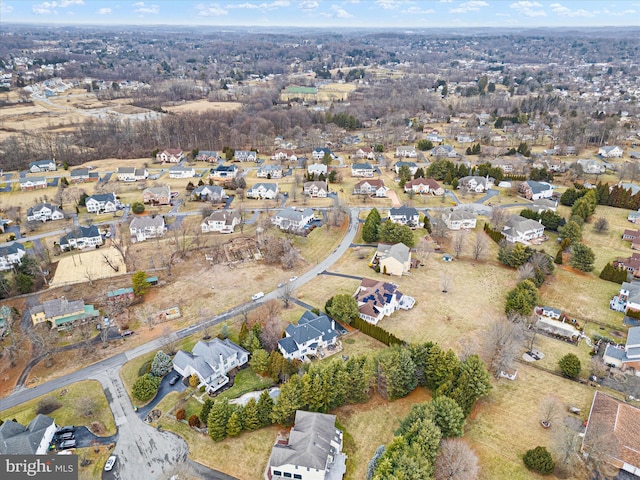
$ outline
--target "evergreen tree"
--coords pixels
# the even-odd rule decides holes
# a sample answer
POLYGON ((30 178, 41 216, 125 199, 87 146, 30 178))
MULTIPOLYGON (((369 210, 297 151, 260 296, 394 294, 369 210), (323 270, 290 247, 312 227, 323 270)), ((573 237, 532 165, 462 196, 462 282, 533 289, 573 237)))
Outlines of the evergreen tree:
POLYGON ((563 250, 564 249, 560 248, 557 253, 554 259, 554 263, 560 265, 563 263, 563 250))
POLYGON ((253 431, 258 429, 261 425, 259 414, 258 405, 255 399, 251 398, 247 403, 244 408, 244 428, 248 431, 253 431))
POLYGON ((273 407, 271 414, 272 423, 277 423, 283 426, 288 426, 292 425, 295 416, 295 412, 303 406, 302 393, 302 384, 298 375, 293 375, 288 381, 280 387, 280 392, 277 401, 273 407))
POLYGON ((359 317, 358 304, 354 297, 348 294, 338 294, 333 296, 330 303, 326 308, 328 313, 335 319, 343 323, 350 324, 357 318, 359 317))
POLYGON ((436 426, 440 429, 442 436, 446 438, 462 436, 464 432, 465 416, 461 407, 452 399, 443 395, 435 398, 426 404, 426 413, 432 419, 436 426))
POLYGON ((441 386, 436 393, 439 395, 447 395, 457 403, 461 408, 466 417, 470 414, 476 401, 480 398, 488 394, 491 389, 490 376, 485 365, 479 357, 480 356, 474 354, 469 356, 460 365, 459 371, 453 380, 441 386))
POLYGON ((404 188, 405 183, 411 180, 411 173, 410 169, 408 165, 403 165, 399 168, 398 172, 399 180, 399 187, 404 188))
POLYGON ((249 330, 246 322, 242 321, 241 326, 239 334, 239 338, 238 338, 240 345, 244 344, 245 341, 248 334, 249 334, 249 330))
POLYGON ((402 243, 409 247, 413 247, 415 244, 415 239, 412 231, 410 227, 389 221, 385 221, 380 225, 379 232, 379 242, 390 244, 402 243))
POLYGON ((415 372, 415 365, 407 348, 394 347, 385 351, 381 356, 379 360, 379 367, 386 381, 387 394, 389 401, 406 396, 417 387, 417 380, 415 372))
POLYGON ((579 243, 572 246, 572 253, 570 261, 570 265, 575 268, 584 272, 591 272, 594 267, 595 255, 592 249, 581 243, 579 243))
POLYGON ((227 434, 227 424, 232 412, 227 399, 216 401, 212 407, 209 414, 207 423, 209 435, 214 441, 219 441, 225 438, 227 434))
POLYGON ((249 363, 252 369, 257 373, 261 375, 265 375, 268 371, 269 363, 269 354, 266 350, 262 349, 255 349, 252 354, 249 363))
POLYGON ((345 365, 345 372, 346 370, 348 380, 346 386, 346 398, 351 403, 358 403, 366 401, 368 398, 368 390, 369 390, 365 375, 364 366, 364 359, 351 356, 347 361, 345 365))
POLYGON ((425 178, 425 173, 423 168, 422 167, 418 167, 420 168, 417 168, 416 172, 414 175, 414 179, 421 178, 425 178))
POLYGON ((452 350, 444 351, 435 343, 428 351, 425 361, 424 373, 425 379, 425 387, 433 391, 437 390, 442 384, 450 380, 458 369, 460 363, 458 358, 452 350))
POLYGON ((582 230, 580 226, 575 221, 571 220, 563 226, 558 228, 558 232, 561 237, 569 239, 570 244, 573 245, 579 243, 582 237, 582 230))
POLYGON ((208 422, 208 417, 212 407, 214 403, 213 399, 209 398, 208 398, 204 400, 204 404, 202 406, 199 417, 202 424, 206 425, 208 422))
POLYGON ((230 416, 227 423, 226 435, 230 437, 236 437, 241 433, 243 428, 239 412, 236 409, 230 416))
POLYGON ((374 207, 368 215, 366 220, 363 226, 362 235, 364 241, 370 243, 378 241, 379 235, 379 229, 382 222, 380 215, 377 209, 374 207))
POLYGON ((424 223, 423 225, 426 231, 430 234, 432 233, 432 228, 429 216, 425 214, 424 219, 424 223))
POLYGON ((266 389, 261 394, 258 401, 257 405, 258 415, 258 422, 260 427, 269 425, 272 423, 271 418, 271 414, 274 406, 274 402, 266 389))

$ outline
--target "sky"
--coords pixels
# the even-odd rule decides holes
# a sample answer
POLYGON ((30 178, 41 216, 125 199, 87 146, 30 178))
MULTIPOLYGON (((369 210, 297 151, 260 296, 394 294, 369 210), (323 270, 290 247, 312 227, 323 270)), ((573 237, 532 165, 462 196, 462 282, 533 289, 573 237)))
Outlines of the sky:
POLYGON ((288 27, 350 27, 401 28, 405 30, 444 27, 541 27, 640 26, 640 0, 553 0, 299 0, 217 0, 213 2, 182 0, 155 0, 133 1, 111 0, 0 0, 0 29, 3 23, 106 25, 183 25, 288 27))

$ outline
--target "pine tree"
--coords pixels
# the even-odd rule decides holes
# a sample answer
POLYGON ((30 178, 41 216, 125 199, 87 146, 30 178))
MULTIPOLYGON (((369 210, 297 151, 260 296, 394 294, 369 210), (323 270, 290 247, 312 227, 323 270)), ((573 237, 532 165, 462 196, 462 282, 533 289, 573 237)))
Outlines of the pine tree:
POLYGON ((386 380, 387 394, 389 400, 397 399, 407 395, 417 387, 417 381, 415 371, 415 365, 408 350, 404 348, 397 347, 393 347, 383 353, 379 360, 379 367, 384 378, 386 380))
POLYGON ((479 357, 475 354, 470 356, 461 363, 456 376, 451 381, 444 384, 437 390, 437 395, 446 395, 456 401, 466 416, 470 414, 476 401, 481 397, 487 395, 491 389, 490 376, 485 365, 479 357))
POLYGON ((258 419, 258 423, 260 427, 269 425, 272 423, 271 418, 271 414, 274 404, 274 402, 266 389, 261 394, 258 401, 257 405, 258 419))
POLYGON ((227 399, 216 401, 210 411, 207 422, 209 435, 214 441, 219 441, 225 438, 227 434, 227 424, 231 414, 231 409, 227 399))
POLYGON ((202 423, 202 424, 207 425, 208 421, 209 414, 214 403, 213 399, 207 398, 202 406, 199 417, 202 423))
POLYGON ((293 375, 288 381, 280 387, 280 391, 278 399, 271 412, 271 418, 274 423, 278 423, 283 426, 290 426, 294 420, 295 412, 303 406, 302 393, 302 384, 298 375, 293 375))
POLYGON ((356 358, 352 356, 348 360, 345 365, 345 369, 348 377, 348 381, 346 387, 346 398, 351 403, 365 402, 368 397, 368 386, 366 382, 364 367, 362 359, 356 358))
POLYGON ((239 413, 236 409, 231 415, 227 423, 226 434, 230 437, 236 437, 241 433, 243 428, 239 413))
POLYGON ((373 208, 368 215, 363 226, 362 235, 364 241, 369 243, 378 241, 379 230, 381 223, 381 218, 379 213, 377 209, 373 208))
POLYGON ((465 416, 460 406, 452 399, 446 396, 438 396, 427 403, 426 410, 428 415, 438 427, 445 438, 462 436, 464 432, 465 416))

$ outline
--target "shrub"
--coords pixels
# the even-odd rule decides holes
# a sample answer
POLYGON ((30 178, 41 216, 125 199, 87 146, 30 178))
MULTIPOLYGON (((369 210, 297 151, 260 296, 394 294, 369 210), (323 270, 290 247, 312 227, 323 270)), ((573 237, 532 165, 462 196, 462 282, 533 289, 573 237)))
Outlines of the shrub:
POLYGON ((145 374, 137 379, 132 388, 132 393, 135 399, 142 401, 146 401, 151 399, 156 394, 160 384, 161 379, 150 374, 145 374))
POLYGON ((571 378, 576 378, 579 374, 581 370, 581 363, 578 357, 574 353, 569 353, 560 359, 558 364, 564 376, 571 378))
POLYGON ((553 471, 555 464, 550 454, 545 447, 539 446, 526 452, 523 458, 525 466, 530 470, 538 472, 544 475, 548 475, 553 471))
POLYGON ((36 409, 36 413, 39 414, 47 415, 51 413, 61 407, 62 405, 56 398, 52 397, 45 397, 40 400, 37 405, 36 409))
POLYGON ((194 414, 190 416, 188 420, 189 426, 197 428, 199 428, 200 424, 200 420, 198 416, 194 414))
POLYGON ((184 409, 179 409, 176 413, 176 419, 180 421, 184 420, 186 417, 186 413, 184 409))
POLYGON ((198 376, 194 374, 192 374, 189 378, 189 385, 194 388, 197 387, 200 382, 198 376))
MULTIPOLYGON (((141 366, 138 372, 138 376, 142 376, 150 372, 152 361, 153 360, 150 360, 141 365, 141 366)), ((127 327, 123 326, 122 328, 123 330, 128 329, 128 325, 127 327)))
POLYGON ((173 367, 171 359, 167 354, 160 350, 156 354, 153 360, 150 371, 151 374, 157 377, 162 377, 166 375, 173 367))
POLYGON ((139 202, 134 202, 131 206, 131 208, 132 212, 136 214, 140 214, 144 212, 145 211, 145 207, 143 203, 139 202))

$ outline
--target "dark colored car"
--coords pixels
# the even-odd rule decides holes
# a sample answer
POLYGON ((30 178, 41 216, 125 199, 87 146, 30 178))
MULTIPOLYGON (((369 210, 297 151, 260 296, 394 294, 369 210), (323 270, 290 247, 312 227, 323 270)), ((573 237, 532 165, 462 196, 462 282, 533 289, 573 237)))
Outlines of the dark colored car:
POLYGON ((53 438, 57 441, 63 441, 70 440, 74 439, 74 433, 72 432, 68 432, 66 433, 56 433, 55 437, 53 438))
POLYGON ((67 433, 72 433, 75 431, 75 427, 73 426, 66 426, 62 427, 56 431, 56 435, 61 435, 67 433))
POLYGON ((122 338, 128 336, 133 335, 134 332, 130 330, 126 330, 121 333, 122 338))
POLYGON ((75 448, 76 446, 76 440, 74 439, 70 439, 72 440, 68 440, 64 441, 61 443, 59 448, 63 450, 66 449, 75 448))
POLYGON ((179 374, 175 374, 170 378, 169 383, 170 385, 174 385, 179 381, 180 377, 180 375, 179 374))

